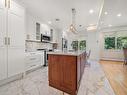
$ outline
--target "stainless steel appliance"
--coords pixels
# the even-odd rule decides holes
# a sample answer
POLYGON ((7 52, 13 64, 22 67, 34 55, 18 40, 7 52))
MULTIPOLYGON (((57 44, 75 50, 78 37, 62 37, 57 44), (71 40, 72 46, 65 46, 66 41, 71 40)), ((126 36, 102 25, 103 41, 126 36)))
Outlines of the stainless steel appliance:
POLYGON ((36 49, 39 51, 44 51, 44 64, 43 65, 44 67, 48 66, 48 52, 52 52, 54 50, 50 49, 36 49))
POLYGON ((47 41, 51 41, 51 37, 46 35, 41 34, 41 42, 47 41))

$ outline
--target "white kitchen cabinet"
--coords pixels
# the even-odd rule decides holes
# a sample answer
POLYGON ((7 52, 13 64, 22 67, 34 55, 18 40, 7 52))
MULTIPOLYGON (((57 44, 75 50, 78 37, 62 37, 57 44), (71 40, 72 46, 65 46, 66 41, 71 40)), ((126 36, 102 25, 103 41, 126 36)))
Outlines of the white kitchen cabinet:
POLYGON ((0 80, 2 80, 6 78, 7 78, 7 62, 6 55, 7 53, 4 47, 0 47, 0 80))
POLYGON ((25 51, 25 39, 24 16, 25 15, 24 8, 19 5, 13 1, 11 0, 10 7, 8 2, 5 5, 5 0, 1 0, 0 3, 0 80, 2 80, 4 79, 24 72, 24 68, 25 62, 24 63, 25 51))
POLYGON ((27 37, 25 38, 28 40, 34 40, 35 42, 36 38, 36 19, 35 19, 30 15, 32 14, 27 14, 26 17, 26 23, 27 27, 26 25, 27 32, 26 30, 27 37))
POLYGON ((12 1, 11 0, 10 9, 8 11, 8 37, 9 41, 8 50, 8 76, 10 77, 15 75, 18 74, 22 73, 24 70, 24 65, 25 49, 25 35, 24 24, 25 26, 24 21, 24 8, 23 8, 19 5, 16 3, 12 1))
POLYGON ((41 24, 41 28, 40 26, 41 30, 40 28, 41 34, 48 36, 52 36, 51 35, 50 27, 46 24, 41 24))
POLYGON ((10 77, 24 72, 25 70, 25 61, 24 63, 25 59, 24 61, 25 52, 23 48, 9 48, 8 51, 8 77, 10 77))
POLYGON ((44 52, 30 52, 26 53, 25 61, 26 65, 25 68, 26 66, 26 71, 29 70, 36 68, 43 65, 44 63, 44 52))
POLYGON ((24 9, 19 5, 12 1, 11 0, 11 4, 12 8, 11 6, 10 9, 8 11, 8 37, 10 41, 9 47, 11 48, 12 47, 24 48, 24 47, 25 39, 24 41, 25 37, 25 30, 24 26, 25 28, 24 24, 25 26, 24 21, 24 9))
POLYGON ((2 80, 6 78, 7 78, 7 56, 6 58, 7 54, 7 50, 6 52, 7 47, 5 45, 6 29, 6 17, 5 19, 6 15, 6 10, 4 6, 5 3, 4 0, 0 0, 0 80, 2 80))

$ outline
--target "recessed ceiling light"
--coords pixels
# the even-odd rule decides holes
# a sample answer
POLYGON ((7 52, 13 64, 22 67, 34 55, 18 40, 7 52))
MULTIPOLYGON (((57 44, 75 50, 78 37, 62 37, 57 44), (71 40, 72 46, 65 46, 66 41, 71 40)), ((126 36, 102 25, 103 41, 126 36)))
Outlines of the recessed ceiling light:
POLYGON ((119 17, 121 17, 123 15, 120 13, 116 15, 119 17))
POLYGON ((95 24, 90 24, 88 25, 93 26, 95 24))
POLYGON ((87 31, 96 30, 97 28, 97 26, 89 26, 88 28, 87 26, 87 31))
POLYGON ((48 24, 52 24, 52 22, 50 21, 48 21, 48 24))
POLYGON ((107 26, 111 27, 113 25, 110 24, 107 26))
POLYGON ((91 14, 95 11, 92 9, 88 11, 90 12, 89 13, 91 14))
POLYGON ((109 13, 107 12, 103 13, 106 15, 109 13))

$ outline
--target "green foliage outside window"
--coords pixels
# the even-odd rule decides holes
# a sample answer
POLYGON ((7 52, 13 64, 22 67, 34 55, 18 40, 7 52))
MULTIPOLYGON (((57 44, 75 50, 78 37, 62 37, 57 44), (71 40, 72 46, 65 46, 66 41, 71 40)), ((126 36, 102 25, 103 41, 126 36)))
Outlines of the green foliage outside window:
POLYGON ((79 49, 81 50, 85 50, 86 48, 86 40, 83 40, 79 42, 79 49))
POLYGON ((117 40, 117 49, 121 49, 127 45, 127 37, 118 37, 117 40))
POLYGON ((105 49, 115 49, 115 37, 106 37, 105 40, 105 45, 104 43, 105 47, 104 45, 105 49))
POLYGON ((104 45, 105 49, 116 49, 120 50, 124 47, 125 48, 127 48, 127 37, 106 37, 105 40, 105 44, 104 45))
POLYGON ((71 45, 74 50, 77 51, 78 49, 78 41, 73 41, 71 45))

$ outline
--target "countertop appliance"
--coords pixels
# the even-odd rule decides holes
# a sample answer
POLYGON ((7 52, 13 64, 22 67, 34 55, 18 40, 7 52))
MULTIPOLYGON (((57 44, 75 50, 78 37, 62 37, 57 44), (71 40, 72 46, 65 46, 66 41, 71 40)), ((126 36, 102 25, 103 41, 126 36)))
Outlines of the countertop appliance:
POLYGON ((41 42, 45 41, 49 41, 50 42, 51 41, 51 37, 46 35, 41 34, 41 42))

